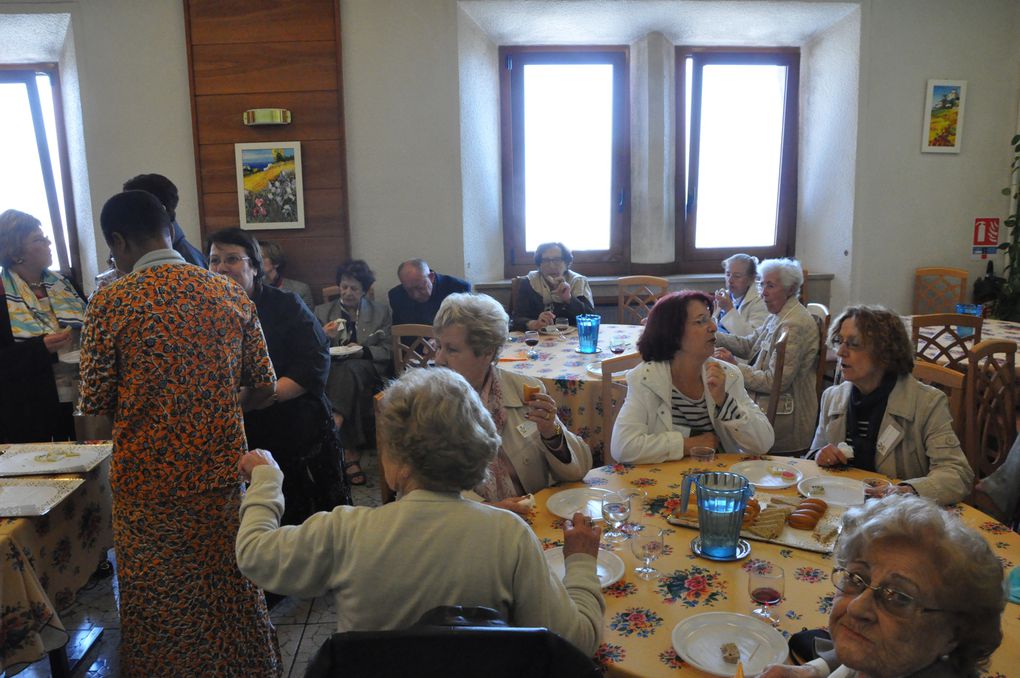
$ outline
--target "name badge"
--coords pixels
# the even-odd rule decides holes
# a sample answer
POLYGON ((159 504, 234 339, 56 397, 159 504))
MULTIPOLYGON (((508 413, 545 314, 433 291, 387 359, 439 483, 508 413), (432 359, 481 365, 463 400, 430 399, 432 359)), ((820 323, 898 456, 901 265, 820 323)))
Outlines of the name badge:
POLYGON ((885 455, 898 438, 900 433, 894 426, 889 425, 883 430, 876 443, 876 450, 879 455, 885 455))
POLYGON ((516 427, 521 436, 526 438, 534 435, 538 432, 537 424, 532 421, 525 421, 516 427))

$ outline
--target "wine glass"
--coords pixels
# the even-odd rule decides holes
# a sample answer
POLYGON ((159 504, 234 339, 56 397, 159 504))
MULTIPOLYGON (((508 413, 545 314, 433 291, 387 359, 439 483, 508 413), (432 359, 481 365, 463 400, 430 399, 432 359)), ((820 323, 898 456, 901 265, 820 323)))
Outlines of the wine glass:
POLYGON ((621 354, 625 351, 627 344, 626 340, 623 337, 615 336, 610 339, 609 346, 610 351, 614 354, 621 354))
POLYGON ((769 606, 780 604, 784 593, 784 572, 781 566, 767 563, 756 566, 749 572, 748 591, 753 602, 757 603, 761 606, 752 610, 752 614, 776 626, 780 622, 769 614, 769 606))
POLYGON ((524 339, 525 343, 529 348, 527 355, 528 358, 533 360, 538 358, 539 354, 535 348, 539 342, 539 331, 530 330, 525 332, 524 339))
POLYGON ((561 333, 567 331, 570 327, 570 323, 568 317, 556 317, 554 323, 555 326, 561 333))
POLYGON ((629 518, 631 511, 631 494, 619 492, 610 492, 603 495, 601 506, 602 517, 610 528, 603 533, 603 538, 611 551, 616 545, 628 540, 628 535, 622 528, 629 518))
POLYGON ((649 580, 654 578, 660 573, 651 566, 651 562, 662 554, 664 544, 663 539, 664 531, 647 525, 635 525, 635 530, 631 538, 631 549, 635 557, 643 561, 643 565, 636 567, 635 571, 642 580, 649 580))

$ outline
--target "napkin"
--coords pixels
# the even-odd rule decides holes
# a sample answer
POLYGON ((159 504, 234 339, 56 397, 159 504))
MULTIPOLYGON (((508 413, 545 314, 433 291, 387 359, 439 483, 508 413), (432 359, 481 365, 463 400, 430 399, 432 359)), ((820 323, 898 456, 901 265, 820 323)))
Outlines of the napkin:
POLYGON ((528 360, 527 354, 523 351, 519 351, 515 353, 508 354, 499 358, 499 362, 522 361, 528 360))
POLYGON ((855 454, 854 448, 845 442, 841 442, 837 445, 837 449, 844 455, 847 460, 853 459, 855 454))
POLYGON ((1011 602, 1020 604, 1020 567, 1015 567, 1009 574, 1007 579, 1008 583, 1009 599, 1011 602))

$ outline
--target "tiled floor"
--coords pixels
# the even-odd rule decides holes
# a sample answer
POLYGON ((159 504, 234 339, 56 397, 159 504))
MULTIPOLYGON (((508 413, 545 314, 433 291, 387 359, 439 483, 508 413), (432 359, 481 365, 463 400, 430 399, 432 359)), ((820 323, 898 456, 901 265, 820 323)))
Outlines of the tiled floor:
MULTIPOLYGON (((90 664, 76 672, 75 677, 104 678, 120 676, 118 651, 120 640, 120 624, 116 601, 118 593, 116 576, 98 581, 92 588, 80 592, 76 603, 60 617, 71 635, 68 647, 68 654, 76 657, 75 644, 96 626, 105 628, 102 637, 89 653, 90 664)), ((270 615, 277 630, 285 668, 285 676, 300 678, 313 655, 335 629, 336 617, 332 598, 327 596, 311 600, 288 598, 277 604, 270 615)), ((354 488, 355 505, 374 506, 380 504, 378 456, 372 452, 362 454, 363 467, 368 477, 368 485, 354 488)), ((43 659, 16 675, 28 678, 50 678, 51 674, 48 659, 43 659)))

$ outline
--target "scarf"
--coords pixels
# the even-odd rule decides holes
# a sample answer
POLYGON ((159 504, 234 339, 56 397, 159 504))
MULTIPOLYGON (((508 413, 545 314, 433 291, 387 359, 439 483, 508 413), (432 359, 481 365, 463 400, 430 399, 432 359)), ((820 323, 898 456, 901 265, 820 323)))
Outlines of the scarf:
POLYGON ((60 331, 61 326, 70 326, 81 327, 84 320, 85 308, 84 303, 67 279, 47 270, 43 272, 42 281, 47 296, 42 299, 37 298, 29 284, 17 274, 5 268, 2 273, 3 286, 6 292, 8 312, 10 317, 12 333, 16 340, 24 340, 60 331))
MULTIPOLYGON (((488 502, 497 502, 503 499, 524 494, 515 470, 501 445, 495 457, 489 466, 486 475, 480 484, 475 488, 475 492, 488 502)), ((507 421, 507 415, 503 405, 502 385, 494 366, 490 366, 486 381, 480 394, 481 400, 492 417, 496 426, 497 432, 501 435, 507 421)))
POLYGON ((880 426, 885 413, 888 398, 897 381, 897 376, 891 372, 885 374, 879 386, 866 396, 856 386, 852 387, 847 420, 847 441, 854 449, 854 457, 848 462, 851 466, 875 472, 876 445, 880 426), (867 421, 867 433, 862 435, 858 424, 863 421, 867 421))
MULTIPOLYGON (((534 291, 541 297, 543 305, 547 308, 551 308, 553 304, 564 305, 560 299, 554 299, 547 280, 539 271, 535 270, 528 273, 528 281, 534 291)), ((593 300, 591 291, 584 277, 567 270, 562 278, 570 285, 572 298, 584 297, 591 301, 593 300)))

